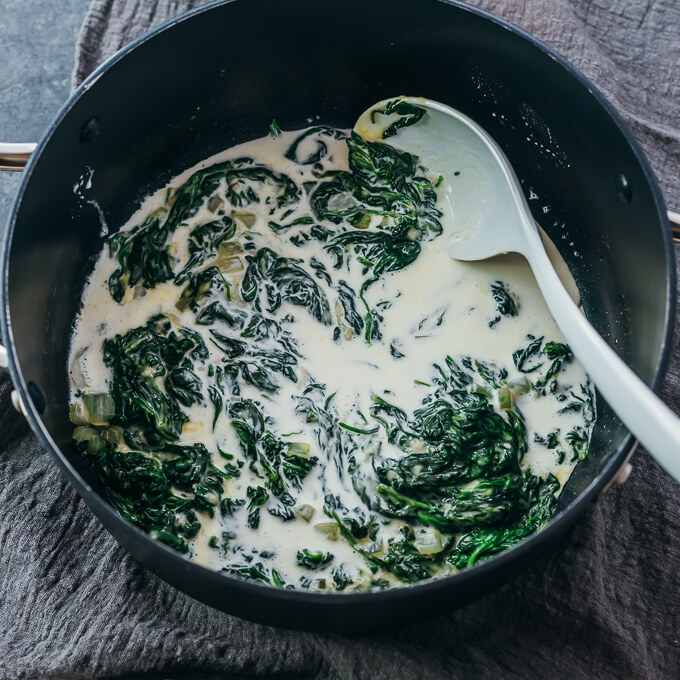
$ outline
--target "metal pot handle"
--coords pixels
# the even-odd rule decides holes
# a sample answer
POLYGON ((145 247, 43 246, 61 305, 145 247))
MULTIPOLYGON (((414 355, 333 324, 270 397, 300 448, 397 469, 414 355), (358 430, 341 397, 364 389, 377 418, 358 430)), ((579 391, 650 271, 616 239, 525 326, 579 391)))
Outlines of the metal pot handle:
POLYGON ((30 157, 37 145, 34 143, 4 143, 0 142, 0 170, 17 171, 22 171, 26 165, 30 157))
MULTIPOLYGON (((11 402, 14 408, 26 418, 27 412, 18 392, 14 389, 11 393, 11 402)), ((0 344, 0 368, 7 368, 9 364, 8 352, 4 346, 0 344)))
POLYGON ((677 243, 680 243, 680 213, 668 211, 668 217, 671 227, 673 240, 677 243))
MULTIPOLYGON (((31 155, 34 151, 37 145, 36 143, 4 143, 0 142, 0 170, 15 171, 22 171, 26 165, 31 155)), ((13 390, 11 396, 12 403, 15 409, 24 415, 26 412, 17 391, 13 390)), ((9 364, 9 359, 7 349, 0 343, 0 368, 7 368, 9 364)))

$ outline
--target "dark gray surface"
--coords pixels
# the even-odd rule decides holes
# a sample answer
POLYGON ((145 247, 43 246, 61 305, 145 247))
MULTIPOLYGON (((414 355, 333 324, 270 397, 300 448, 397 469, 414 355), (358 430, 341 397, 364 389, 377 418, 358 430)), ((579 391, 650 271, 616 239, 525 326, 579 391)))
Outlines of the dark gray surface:
MULTIPOLYGON (((464 609, 431 621, 382 634, 348 638, 276 631, 216 612, 176 591, 139 566, 116 545, 42 452, 20 418, 8 409, 10 382, 0 374, 0 678, 170 677, 175 678, 468 678, 680 678, 680 491, 643 451, 635 455, 633 476, 624 486, 610 490, 577 524, 560 546, 503 589, 464 609)), ((595 0, 482 0, 479 4, 511 20, 548 42, 585 71, 615 102, 644 145, 667 195, 677 196, 680 143, 680 12, 677 1, 595 0)), ((76 76, 81 78, 105 56, 149 26, 197 2, 189 0, 94 0, 79 48, 76 76)), ((677 341, 663 396, 673 406, 680 405, 680 347, 677 341)))
MULTIPOLYGON (((74 43, 90 0, 0 0, 0 141, 11 142, 38 141, 68 96, 74 60, 74 43)), ((4 230, 11 207, 19 185, 20 173, 0 172, 0 229, 4 230)))

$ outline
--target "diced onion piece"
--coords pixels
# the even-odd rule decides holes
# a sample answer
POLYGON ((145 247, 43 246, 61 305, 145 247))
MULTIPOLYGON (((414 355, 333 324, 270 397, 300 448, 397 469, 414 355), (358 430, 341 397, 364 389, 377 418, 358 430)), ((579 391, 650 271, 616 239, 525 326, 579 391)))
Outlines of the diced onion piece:
POLYGON ((236 256, 230 256, 228 257, 220 257, 215 263, 222 272, 228 274, 233 274, 241 272, 244 270, 244 264, 240 257, 236 256))
POLYGON ((337 323, 341 324, 344 317, 344 312, 341 304, 339 300, 336 300, 334 307, 335 314, 337 323))
POLYGON ((306 504, 302 504, 294 508, 295 514, 305 521, 309 522, 315 513, 315 509, 310 505, 306 504))
POLYGON ((191 293, 188 287, 182 293, 175 305, 176 309, 177 309, 181 312, 185 311, 189 306, 191 302, 191 293))
POLYGON ((148 216, 151 218, 160 218, 166 215, 167 211, 168 210, 164 207, 160 207, 155 210, 148 216))
POLYGON ((98 432, 95 428, 84 426, 80 426, 75 428, 72 435, 74 440, 78 443, 89 440, 95 437, 99 437, 98 432))
POLYGON ((213 195, 209 200, 207 204, 207 207, 210 212, 216 212, 220 207, 224 205, 222 198, 217 195, 213 195))
POLYGON ((489 395, 488 391, 482 386, 478 384, 474 383, 469 386, 468 389, 470 393, 477 394, 488 397, 489 395))
POLYGON ((102 432, 102 436, 109 442, 115 445, 121 444, 124 442, 123 429, 120 427, 114 426, 108 428, 102 432))
POLYGON ((80 400, 71 404, 69 414, 70 420, 73 424, 78 425, 88 425, 89 421, 85 411, 84 405, 80 400))
POLYGON ((371 221, 371 216, 368 212, 362 216, 362 217, 358 222, 353 225, 356 229, 368 229, 370 225, 371 221))
POLYGON ((444 547, 441 534, 434 528, 418 534, 415 539, 414 546, 421 555, 431 555, 436 554, 442 551, 444 547))
MULTIPOLYGON (((351 209, 359 205, 358 200, 348 191, 334 194, 328 201, 328 210, 344 210, 351 209)), ((362 226, 358 228, 367 228, 362 226)))
POLYGON ((257 219, 255 214, 251 212, 245 211, 233 211, 231 214, 232 217, 237 219, 245 225, 249 229, 253 226, 257 219))
POLYGON ((516 395, 522 395, 528 393, 531 387, 529 381, 526 376, 522 376, 522 377, 508 382, 508 388, 512 390, 516 395))
POLYGON ((106 448, 105 440, 102 437, 98 436, 87 440, 86 446, 86 450, 89 455, 98 455, 103 452, 106 448))
POLYGON ((332 541, 336 541, 338 537, 338 527, 337 523, 333 522, 322 522, 324 523, 315 524, 314 527, 316 530, 324 534, 328 539, 332 541))
POLYGON ((86 387, 86 382, 80 361, 81 357, 89 347, 83 347, 77 351, 71 363, 70 372, 71 378, 75 386, 80 389, 86 387))
POLYGON ((287 455, 294 455, 303 458, 309 458, 310 445, 308 443, 300 442, 288 442, 287 455))
POLYGON ((514 395, 512 391, 506 387, 502 387, 498 392, 499 406, 501 410, 512 410, 514 403, 514 395))
POLYGON ((107 425, 111 417, 115 415, 115 408, 113 400, 108 393, 92 393, 83 395, 83 401, 87 414, 89 423, 96 425, 107 425))
POLYGON ((234 255, 243 253, 244 249, 240 243, 236 241, 229 240, 222 243, 218 246, 218 258, 229 257, 234 255))

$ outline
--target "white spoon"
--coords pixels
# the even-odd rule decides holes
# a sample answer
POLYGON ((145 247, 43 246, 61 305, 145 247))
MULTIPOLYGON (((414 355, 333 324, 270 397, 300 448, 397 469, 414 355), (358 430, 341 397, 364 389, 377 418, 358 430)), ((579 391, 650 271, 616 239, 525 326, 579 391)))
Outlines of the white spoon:
MULTIPOLYGON (((394 147, 417 155, 432 173, 443 177, 445 208, 454 230, 444 236, 450 257, 466 261, 486 259, 502 253, 515 252, 522 254, 528 261, 551 313, 574 353, 611 407, 630 431, 671 476, 680 482, 680 421, 672 412, 608 345, 579 310, 563 286, 546 253, 518 180, 506 156, 490 135, 475 122, 457 110, 437 102, 417 97, 398 97, 397 99, 425 109, 426 113, 418 122, 402 128, 384 141, 394 147)), ((376 112, 395 100, 391 99, 375 104, 358 118, 354 130, 367 140, 383 141, 382 132, 402 116, 397 113, 387 115, 376 112)))

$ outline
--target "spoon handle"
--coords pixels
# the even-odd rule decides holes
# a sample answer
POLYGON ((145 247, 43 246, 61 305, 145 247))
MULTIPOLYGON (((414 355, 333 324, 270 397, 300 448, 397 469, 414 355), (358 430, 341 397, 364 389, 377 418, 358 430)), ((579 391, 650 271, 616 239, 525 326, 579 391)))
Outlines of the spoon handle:
POLYGON ((560 280, 544 249, 534 225, 527 233, 528 248, 525 254, 552 315, 575 355, 610 406, 629 430, 647 450, 674 479, 680 482, 680 420, 609 346, 575 305, 560 280))

